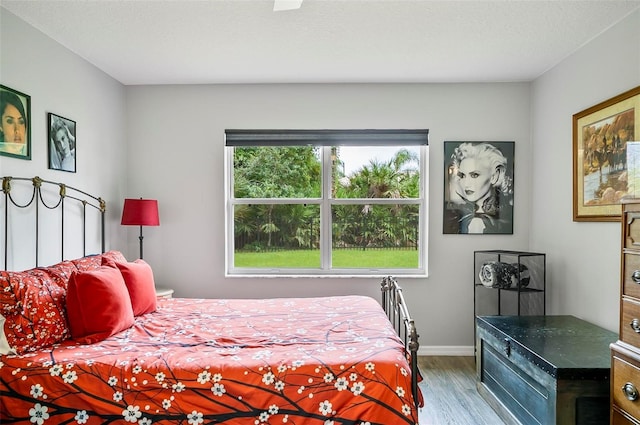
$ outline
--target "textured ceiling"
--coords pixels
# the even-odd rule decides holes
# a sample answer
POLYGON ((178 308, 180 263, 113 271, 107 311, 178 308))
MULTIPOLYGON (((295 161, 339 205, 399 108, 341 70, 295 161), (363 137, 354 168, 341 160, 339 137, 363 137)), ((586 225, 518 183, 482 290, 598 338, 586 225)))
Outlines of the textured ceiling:
POLYGON ((41 0, 24 1, 0 0, 0 13, 11 12, 124 84, 273 83, 368 82, 467 82, 530 81, 557 64, 586 43, 640 7, 640 0, 628 1, 537 1, 323 0, 304 0, 300 9, 274 12, 272 0, 215 0, 201 1, 179 0, 69 0, 63 1, 41 0))

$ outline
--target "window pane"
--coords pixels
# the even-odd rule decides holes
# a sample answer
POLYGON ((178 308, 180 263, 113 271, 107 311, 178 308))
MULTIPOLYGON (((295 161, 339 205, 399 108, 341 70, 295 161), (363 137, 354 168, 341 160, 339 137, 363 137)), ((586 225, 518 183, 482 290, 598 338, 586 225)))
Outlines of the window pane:
POLYGON ((416 146, 399 147, 381 146, 339 146, 332 148, 332 162, 333 188, 332 193, 335 198, 418 198, 420 186, 420 148, 416 146))
POLYGON ((333 205, 332 210, 333 223, 332 234, 332 268, 419 268, 418 234, 419 230, 419 205, 333 205))
POLYGON ((234 210, 234 267, 239 268, 320 268, 319 240, 320 236, 320 205, 284 204, 264 204, 262 205, 235 205, 234 210))
POLYGON ((321 196, 321 174, 320 149, 312 146, 301 146, 297 147, 234 147, 233 168, 234 196, 238 198, 317 198, 321 196))

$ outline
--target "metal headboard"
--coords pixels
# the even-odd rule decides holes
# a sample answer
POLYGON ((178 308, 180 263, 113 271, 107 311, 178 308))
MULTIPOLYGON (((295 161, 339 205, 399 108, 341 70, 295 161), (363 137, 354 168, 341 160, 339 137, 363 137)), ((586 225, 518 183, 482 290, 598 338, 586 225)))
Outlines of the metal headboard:
POLYGON ((4 264, 3 269, 7 270, 9 248, 8 244, 9 234, 9 210, 11 206, 22 209, 31 207, 35 208, 35 266, 38 267, 39 237, 39 209, 41 205, 48 209, 53 210, 60 208, 61 214, 61 261, 64 260, 65 245, 64 240, 65 230, 65 200, 79 204, 82 209, 82 241, 83 255, 87 256, 87 248, 86 215, 87 207, 94 208, 100 212, 100 234, 101 252, 105 253, 105 218, 106 204, 103 199, 62 183, 44 180, 39 177, 28 178, 5 176, 2 180, 2 190, 4 194, 4 202, 2 206, 4 210, 4 264), (30 199, 25 203, 16 202, 12 194, 12 181, 32 181, 33 190, 30 199), (57 186, 59 196, 57 201, 47 203, 43 197, 42 192, 43 185, 57 186))
POLYGON ((414 321, 411 317, 402 292, 402 289, 394 277, 388 276, 383 278, 381 283, 382 299, 382 306, 399 337, 403 340, 405 351, 410 363, 412 376, 412 390, 416 407, 419 408, 420 401, 419 398, 418 386, 420 377, 418 366, 418 360, 419 336, 414 321))

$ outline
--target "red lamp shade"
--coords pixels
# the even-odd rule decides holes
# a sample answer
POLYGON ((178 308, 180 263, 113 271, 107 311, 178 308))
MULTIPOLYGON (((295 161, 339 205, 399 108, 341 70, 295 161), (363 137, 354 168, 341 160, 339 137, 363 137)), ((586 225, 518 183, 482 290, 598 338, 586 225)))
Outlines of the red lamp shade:
POLYGON ((122 225, 136 225, 140 226, 140 233, 139 237, 140 249, 140 258, 143 259, 143 243, 142 226, 159 226, 159 221, 158 204, 157 200, 139 199, 125 199, 121 222, 122 225))
POLYGON ((158 204, 157 200, 143 199, 125 199, 124 204, 121 222, 121 225, 159 226, 159 221, 158 204))

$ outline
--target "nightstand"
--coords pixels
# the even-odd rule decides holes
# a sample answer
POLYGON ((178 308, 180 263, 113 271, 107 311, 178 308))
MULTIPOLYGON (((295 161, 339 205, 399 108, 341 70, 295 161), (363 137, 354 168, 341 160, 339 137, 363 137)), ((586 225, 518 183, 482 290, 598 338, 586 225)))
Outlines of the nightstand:
POLYGON ((165 288, 161 288, 157 287, 156 290, 156 294, 157 298, 172 298, 172 295, 174 291, 173 289, 165 288))

